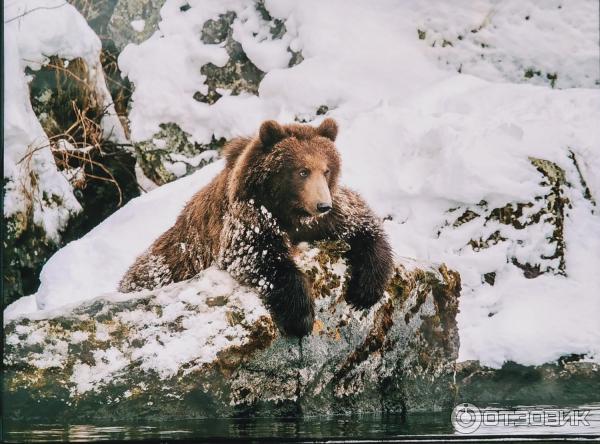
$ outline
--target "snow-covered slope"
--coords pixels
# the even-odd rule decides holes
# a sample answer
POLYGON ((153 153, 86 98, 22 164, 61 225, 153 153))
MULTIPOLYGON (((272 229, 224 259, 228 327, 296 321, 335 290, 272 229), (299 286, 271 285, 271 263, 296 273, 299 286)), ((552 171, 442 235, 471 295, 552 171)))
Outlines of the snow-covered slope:
MULTIPOLYGON (((343 161, 342 181, 361 192, 385 221, 396 255, 446 263, 461 273, 463 285, 459 319, 461 339, 460 360, 476 359, 495 368, 510 359, 523 364, 540 364, 570 353, 587 354, 588 359, 600 360, 600 220, 595 202, 600 196, 600 93, 598 85, 598 18, 593 1, 580 1, 555 9, 538 7, 538 2, 459 2, 457 6, 430 2, 265 1, 272 18, 284 21, 286 31, 282 39, 271 37, 271 22, 256 12, 253 2, 237 1, 189 1, 189 10, 176 1, 164 4, 158 32, 143 44, 126 46, 119 59, 120 67, 136 86, 130 115, 132 139, 145 141, 158 131, 160 123, 175 122, 197 142, 208 143, 213 135, 218 138, 252 134, 263 119, 320 121, 316 110, 324 105, 341 126, 338 145, 343 161), (205 44, 198 39, 204 22, 230 10, 237 11, 233 34, 254 64, 266 73, 257 94, 227 95, 211 105, 192 99, 196 91, 207 92, 200 69, 207 62, 222 66, 228 58, 220 44, 205 44), (519 77, 518 73, 530 68, 559 75, 553 86, 574 89, 553 89, 537 75, 519 77), (299 64, 288 69, 289 49, 305 57, 299 64), (454 43, 431 47, 438 36, 454 43)), ((187 199, 212 178, 222 164, 216 164, 131 202, 81 240, 71 243, 50 260, 43 271, 41 289, 35 297, 39 308, 53 308, 113 290, 132 259, 172 222, 187 199)), ((35 308, 32 297, 18 302, 5 311, 6 319, 35 308)))

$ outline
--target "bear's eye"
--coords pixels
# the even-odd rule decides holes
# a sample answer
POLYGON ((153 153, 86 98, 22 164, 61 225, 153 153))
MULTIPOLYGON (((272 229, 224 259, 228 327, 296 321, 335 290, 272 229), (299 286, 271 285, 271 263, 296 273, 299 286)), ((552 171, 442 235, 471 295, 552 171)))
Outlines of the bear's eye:
POLYGON ((324 173, 325 176, 329 176, 330 172, 330 171, 328 168, 324 173))
POLYGON ((309 170, 305 169, 301 169, 299 173, 300 177, 301 177, 305 178, 309 176, 309 170))

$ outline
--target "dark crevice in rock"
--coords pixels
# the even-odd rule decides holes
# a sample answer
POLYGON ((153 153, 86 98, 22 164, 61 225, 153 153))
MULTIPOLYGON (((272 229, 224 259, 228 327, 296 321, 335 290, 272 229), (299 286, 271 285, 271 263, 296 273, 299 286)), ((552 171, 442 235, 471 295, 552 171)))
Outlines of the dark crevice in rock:
POLYGON ((488 272, 483 275, 483 280, 488 284, 492 287, 495 283, 496 276, 496 272, 488 272))
POLYGON ((290 68, 295 66, 303 62, 304 61, 304 57, 301 51, 295 51, 288 47, 288 51, 291 55, 290 61, 288 63, 288 68, 290 68))
POLYGON ((597 206, 595 200, 591 192, 583 175, 576 157, 575 153, 571 150, 569 150, 569 157, 574 165, 578 175, 583 192, 584 197, 591 202, 593 206, 597 206))
POLYGON ((322 105, 317 109, 316 114, 317 116, 324 115, 328 113, 330 109, 327 105, 322 105))
POLYGON ((555 270, 557 274, 566 275, 565 252, 566 247, 564 239, 564 223, 566 215, 566 211, 565 207, 570 206, 570 202, 568 198, 564 196, 563 186, 569 185, 566 181, 564 172, 559 166, 552 162, 541 159, 530 158, 532 163, 545 178, 541 185, 549 185, 551 188, 549 194, 545 196, 547 203, 546 209, 550 216, 546 220, 552 224, 554 228, 552 239, 556 244, 556 248, 554 254, 550 256, 542 256, 543 259, 559 259, 558 270, 555 270))
POLYGON ((341 383, 347 388, 348 381, 347 380, 348 375, 354 370, 373 353, 379 353, 385 340, 385 336, 392 325, 392 315, 394 310, 394 306, 391 300, 382 305, 377 311, 374 316, 373 327, 368 333, 366 338, 361 346, 352 353, 341 366, 334 376, 333 380, 337 383, 341 383))

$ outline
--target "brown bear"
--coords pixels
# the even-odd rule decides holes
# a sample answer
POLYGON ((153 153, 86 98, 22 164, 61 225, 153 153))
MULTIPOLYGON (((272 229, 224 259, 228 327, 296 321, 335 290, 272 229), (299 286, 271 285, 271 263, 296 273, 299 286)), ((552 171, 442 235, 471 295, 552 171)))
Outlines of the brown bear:
POLYGON ((281 125, 272 120, 262 123, 257 137, 233 139, 224 149, 225 168, 212 182, 193 196, 179 216, 174 226, 161 235, 132 265, 120 283, 120 291, 125 292, 154 288, 193 277, 214 263, 242 283, 255 286, 269 308, 276 323, 285 334, 301 337, 311 332, 314 318, 313 302, 307 277, 299 270, 292 257, 293 246, 303 241, 342 239, 350 246, 347 257, 351 271, 345 300, 356 308, 368 308, 380 299, 392 272, 393 263, 391 249, 380 222, 357 193, 337 185, 341 161, 334 143, 338 130, 337 123, 328 117, 317 128, 299 124, 281 125))

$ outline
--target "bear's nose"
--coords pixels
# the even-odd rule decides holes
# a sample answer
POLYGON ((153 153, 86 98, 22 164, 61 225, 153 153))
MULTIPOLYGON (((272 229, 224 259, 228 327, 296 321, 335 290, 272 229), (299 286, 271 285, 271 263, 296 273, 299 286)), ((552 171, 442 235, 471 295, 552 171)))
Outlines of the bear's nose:
POLYGON ((332 208, 331 204, 327 203, 318 203, 317 206, 317 210, 321 213, 325 213, 331 210, 332 208))

